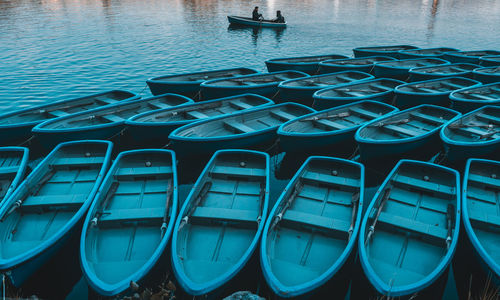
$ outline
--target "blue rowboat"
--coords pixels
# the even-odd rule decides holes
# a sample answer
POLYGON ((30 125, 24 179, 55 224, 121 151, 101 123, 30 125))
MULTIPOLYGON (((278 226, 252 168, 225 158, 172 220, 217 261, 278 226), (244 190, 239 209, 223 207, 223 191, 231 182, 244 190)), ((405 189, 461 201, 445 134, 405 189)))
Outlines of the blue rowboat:
POLYGON ((247 68, 233 68, 229 69, 225 69, 210 71, 204 71, 200 72, 179 74, 156 77, 147 80, 146 82, 153 95, 161 95, 167 93, 171 93, 183 95, 192 98, 196 98, 200 91, 200 85, 203 81, 246 75, 254 74, 259 72, 253 69, 247 68))
MULTIPOLYGON (((267 153, 245 150, 222 150, 216 152, 203 171, 185 201, 176 220, 173 232, 171 256, 173 270, 178 282, 187 293, 194 296, 203 295, 211 295, 221 299, 228 293, 224 289, 231 289, 230 283, 235 276, 245 274, 245 266, 252 256, 259 242, 267 215, 269 196, 270 159, 267 153)), ((254 281, 256 278, 247 278, 243 281, 254 281)), ((253 264, 247 268, 254 268, 253 264)))
POLYGON ((255 108, 274 104, 274 102, 264 97, 250 94, 241 95, 189 104, 177 107, 156 110, 143 113, 134 116, 130 118, 125 122, 126 128, 125 134, 133 139, 137 145, 162 146, 166 144, 168 139, 168 135, 176 128, 201 120, 234 113, 255 108))
POLYGON ((111 157, 112 143, 105 141, 92 141, 77 141, 60 144, 39 164, 8 198, 4 200, 4 204, 0 210, 0 226, 2 251, 0 253, 0 270, 9 276, 13 284, 18 287, 47 261, 58 252, 72 234, 80 234, 75 228, 88 210, 109 165, 111 157))
POLYGON ((320 90, 313 94, 314 103, 312 107, 318 110, 322 110, 338 106, 356 102, 363 100, 373 100, 388 103, 392 101, 394 94, 394 88, 399 85, 403 84, 406 82, 392 79, 378 78, 380 79, 369 80, 357 83, 352 83, 320 90))
POLYGON ((134 100, 141 98, 137 94, 126 91, 118 90, 112 90, 106 92, 94 94, 77 98, 53 102, 46 104, 34 106, 27 108, 6 113, 0 115, 0 144, 5 145, 16 145, 23 142, 32 136, 32 128, 44 121, 55 118, 112 104, 118 103, 119 101, 134 100))
POLYGON ((461 51, 445 53, 443 58, 448 61, 455 63, 466 63, 479 64, 480 62, 480 58, 485 56, 489 56, 500 55, 500 51, 492 50, 474 50, 472 51, 461 51))
POLYGON ((362 164, 338 158, 314 156, 308 158, 287 186, 273 208, 265 225, 260 251, 262 271, 267 282, 277 296, 287 298, 301 296, 313 296, 318 299, 322 291, 327 289, 330 296, 334 293, 336 299, 343 299, 347 291, 350 279, 348 275, 353 263, 352 258, 355 254, 355 248, 362 215, 364 187, 364 168, 362 164))
POLYGON ((269 20, 256 21, 251 18, 247 17, 235 16, 227 16, 229 23, 233 25, 245 26, 270 28, 286 28, 287 25, 286 22, 282 23, 276 22, 269 20))
POLYGON ((479 81, 485 84, 494 83, 496 83, 500 82, 500 66, 494 66, 492 67, 484 67, 475 69, 472 73, 474 79, 479 81))
POLYGON ((125 102, 57 118, 46 121, 34 127, 32 131, 42 143, 46 147, 70 140, 89 139, 106 139, 111 138, 119 134, 125 127, 125 120, 135 115, 148 111, 164 108, 167 108, 194 102, 190 99, 181 95, 171 94, 165 94, 165 95, 125 102))
POLYGON ((474 87, 466 88, 459 90, 455 91, 450 94, 451 105, 452 109, 459 111, 463 113, 471 111, 479 108, 485 105, 500 105, 500 83, 495 83, 474 87))
POLYGON ((199 121, 176 129, 169 136, 173 148, 178 155, 182 154, 186 156, 203 153, 205 154, 214 152, 221 149, 236 148, 248 148, 246 147, 259 148, 272 144, 277 138, 277 130, 280 125, 288 121, 315 111, 307 106, 294 103, 284 103, 237 113, 199 121))
POLYGON ((29 149, 24 147, 0 147, 0 208, 3 204, 3 200, 9 198, 9 197, 24 177, 29 157, 29 149))
POLYGON ((361 47, 353 48, 354 57, 359 58, 359 57, 376 56, 387 56, 399 59, 399 51, 415 49, 421 49, 415 46, 407 45, 388 45, 386 46, 361 47))
POLYGON ((153 269, 164 252, 171 234, 177 213, 178 201, 177 177, 175 153, 171 150, 153 149, 140 149, 120 153, 112 165, 95 197, 84 222, 80 243, 80 256, 83 273, 90 286, 102 296, 113 296, 128 290, 131 282, 138 283, 142 282, 153 269))
POLYGON ((472 71, 480 66, 474 64, 460 63, 454 63, 452 64, 442 65, 422 67, 413 68, 409 70, 409 82, 422 81, 447 77, 453 76, 454 77, 461 77, 472 78, 472 71))
POLYGON ((498 256, 498 247, 500 220, 498 212, 498 202, 500 190, 500 180, 497 175, 500 174, 500 161, 476 159, 469 159, 467 162, 463 186, 463 220, 465 229, 474 249, 476 255, 486 275, 492 279, 493 286, 500 286, 500 259, 498 256))
POLYGON ((493 56, 484 56, 479 58, 479 63, 480 65, 485 67, 494 66, 500 66, 500 55, 495 55, 493 56))
POLYGON ((449 266, 457 246, 460 224, 460 192, 459 173, 452 169, 431 163, 409 160, 401 160, 391 172, 373 198, 362 221, 359 238, 359 257, 364 273, 378 294, 390 297, 402 297, 411 298, 417 294, 424 299, 441 299, 444 289, 449 266))
POLYGON ((211 99, 220 98, 247 93, 251 93, 261 95, 272 99, 277 96, 278 88, 278 84, 283 81, 298 78, 307 77, 310 75, 297 71, 280 71, 282 72, 277 72, 261 74, 257 74, 233 77, 206 81, 201 84, 201 94, 203 99, 211 99))
POLYGON ((436 154, 440 149, 439 132, 442 127, 458 117, 461 114, 453 110, 433 105, 424 104, 400 112, 382 117, 366 124, 359 128, 355 135, 356 142, 358 143, 361 160, 366 161, 378 158, 388 158, 392 159, 404 157, 412 157, 421 156, 425 154, 436 154))
POLYGON ((448 52, 452 52, 459 51, 458 49, 452 48, 442 47, 439 47, 435 48, 427 48, 419 49, 405 50, 399 51, 399 58, 402 59, 427 58, 443 58, 443 55, 448 52))
POLYGON ((280 101, 285 102, 289 101, 291 102, 295 102, 310 106, 313 104, 313 94, 317 91, 324 88, 341 85, 349 83, 363 81, 376 78, 375 77, 366 73, 355 71, 345 71, 343 72, 333 73, 283 81, 278 85, 280 101))
POLYGON ((396 87, 394 91, 395 95, 394 105, 401 109, 404 109, 422 104, 431 104, 449 107, 450 103, 449 95, 454 91, 464 88, 473 87, 477 87, 482 84, 478 81, 461 77, 445 77, 431 80, 407 83, 396 87))
POLYGON ((464 161, 472 156, 477 158, 497 155, 500 148, 500 106, 487 105, 468 113, 448 124, 441 129, 440 135, 445 147, 445 153, 447 160, 451 162, 464 161))
POLYGON ((268 72, 275 72, 280 71, 293 70, 303 72, 312 75, 317 74, 320 62, 332 59, 343 59, 348 57, 344 55, 334 54, 329 54, 325 55, 309 56, 298 57, 294 57, 280 58, 272 59, 265 61, 268 72))
POLYGON ((409 76, 409 70, 413 68, 429 66, 447 65, 451 63, 442 59, 434 58, 422 58, 418 59, 409 59, 393 61, 383 62, 374 63, 373 74, 377 77, 392 78, 400 80, 407 80, 409 76))
POLYGON ((397 59, 387 56, 368 56, 370 57, 353 58, 339 59, 335 59, 323 61, 319 63, 319 73, 324 74, 345 71, 357 71, 369 73, 372 71, 375 62, 389 61, 393 61, 397 59))
POLYGON ((339 148, 344 148, 348 151, 353 152, 355 143, 354 138, 355 131, 363 124, 399 110, 394 107, 380 102, 365 100, 305 115, 287 122, 280 126, 277 132, 282 150, 287 153, 295 152, 320 153, 335 153, 337 157, 341 151, 339 148))

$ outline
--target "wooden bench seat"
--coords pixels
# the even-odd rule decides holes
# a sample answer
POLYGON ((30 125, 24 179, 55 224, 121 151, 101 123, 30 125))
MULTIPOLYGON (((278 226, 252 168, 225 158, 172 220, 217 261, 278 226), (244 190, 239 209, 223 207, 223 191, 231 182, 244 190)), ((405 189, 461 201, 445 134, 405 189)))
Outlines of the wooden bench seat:
POLYGON ((305 171, 302 176, 302 179, 311 182, 317 182, 329 185, 342 186, 348 187, 352 189, 358 189, 360 184, 359 180, 355 179, 338 176, 329 175, 315 172, 305 171))
POLYGON ((410 115, 416 119, 423 121, 428 122, 435 124, 442 124, 448 121, 448 120, 443 119, 429 115, 418 112, 411 112, 410 115))
POLYGON ((61 195, 48 195, 32 196, 28 196, 25 200, 22 205, 23 208, 42 207, 62 207, 60 206, 76 207, 77 208, 84 204, 89 194, 63 194, 61 195))
POLYGON ((68 157, 56 158, 53 162, 49 163, 53 166, 69 166, 67 167, 73 166, 80 167, 101 165, 104 161, 104 157, 102 156, 92 156, 88 157, 68 157))
POLYGON ((270 110, 270 114, 275 117, 281 120, 288 121, 296 118, 298 117, 294 115, 281 110, 270 110))
POLYGON ((210 219, 220 221, 238 222, 245 223, 256 223, 259 216, 259 212, 254 210, 247 210, 237 209, 223 208, 211 207, 197 206, 191 217, 195 219, 210 219))
POLYGON ((381 212, 379 216, 377 224, 382 225, 381 227, 385 227, 383 225, 390 225, 390 227, 394 227, 434 238, 440 240, 446 240, 449 231, 445 228, 425 223, 404 217, 393 215, 385 212, 381 212))
POLYGON ((393 177, 392 180, 393 183, 401 185, 418 190, 422 190, 435 193, 440 193, 445 195, 451 197, 455 196, 456 192, 454 187, 444 185, 429 181, 424 180, 399 174, 393 177))
POLYGON ((227 121, 223 121, 223 125, 236 133, 247 133, 252 132, 255 130, 254 129, 244 124, 238 122, 234 120, 225 120, 227 121))
POLYGON ((266 176, 266 172, 265 169, 257 168, 232 167, 228 166, 215 166, 210 172, 210 174, 219 175, 223 175, 241 177, 260 177, 264 178, 266 176))
POLYGON ((282 219, 284 224, 289 223, 294 223, 314 227, 319 229, 342 232, 347 234, 350 227, 350 223, 343 220, 335 219, 313 214, 306 213, 294 210, 288 209, 284 214, 282 219))
POLYGON ((154 221, 161 222, 164 216, 165 212, 165 207, 158 207, 156 208, 143 208, 125 209, 121 209, 105 210, 100 218, 99 223, 105 225, 108 223, 126 222, 145 221, 154 221))
POLYGON ((126 177, 152 177, 167 174, 171 174, 172 172, 172 167, 170 166, 152 166, 150 167, 143 167, 123 168, 119 168, 114 175, 121 178, 126 177))

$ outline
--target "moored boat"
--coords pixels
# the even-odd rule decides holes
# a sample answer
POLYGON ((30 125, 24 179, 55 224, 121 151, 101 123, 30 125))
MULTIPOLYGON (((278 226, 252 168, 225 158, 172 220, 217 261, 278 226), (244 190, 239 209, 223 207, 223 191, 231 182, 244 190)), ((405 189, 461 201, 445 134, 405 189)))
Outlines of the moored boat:
POLYGON ((445 47, 437 47, 435 48, 431 48, 415 49, 405 50, 399 51, 399 59, 403 59, 424 58, 442 58, 444 54, 444 53, 451 52, 459 51, 458 49, 445 47))
POLYGON ((480 57, 479 61, 479 65, 486 67, 493 66, 500 66, 500 55, 494 55, 492 56, 486 56, 480 57))
POLYGON ((387 158, 393 160, 401 158, 419 158, 426 155, 432 155, 438 152, 441 147, 439 137, 439 133, 440 129, 451 121, 457 118, 461 114, 453 110, 433 105, 425 104, 389 115, 388 115, 365 124, 356 132, 355 137, 357 143, 359 147, 360 158, 363 162, 379 158, 387 158))
POLYGON ((128 291, 132 281, 137 284, 144 282, 162 256, 170 238, 178 207, 176 160, 174 151, 159 149, 139 149, 120 153, 109 170, 101 186, 85 219, 80 242, 80 260, 84 276, 92 288, 103 296, 113 296, 128 291))
POLYGON ((379 78, 376 79, 359 82, 323 89, 316 92, 313 95, 314 102, 312 107, 318 110, 322 110, 363 100, 373 100, 388 103, 392 101, 395 87, 406 82, 392 79, 379 78))
POLYGON ((112 90, 104 92, 66 100, 58 101, 26 108, 6 113, 0 115, 0 145, 17 145, 31 137, 32 133, 31 131, 33 127, 47 120, 68 115, 117 103, 121 101, 140 99, 137 94, 121 90, 112 90))
POLYGON ((375 77, 366 73, 355 71, 346 71, 342 72, 320 75, 284 81, 278 85, 279 93, 279 98, 281 102, 286 102, 288 101, 295 102, 310 106, 313 104, 313 94, 317 91, 327 87, 336 86, 349 83, 363 81, 376 78, 375 77))
POLYGON ((500 55, 500 51, 494 50, 474 50, 470 51, 461 51, 451 52, 445 53, 443 58, 448 61, 456 63, 465 63, 480 64, 480 58, 485 56, 489 56, 500 55))
POLYGON ((254 74, 259 72, 253 69, 247 68, 232 68, 226 69, 179 74, 156 77, 147 80, 146 82, 150 90, 153 95, 159 95, 167 93, 171 93, 183 95, 192 98, 196 98, 200 91, 200 85, 203 81, 246 75, 254 74))
POLYGON ((52 257, 57 254, 72 234, 80 234, 75 229, 89 207, 107 169, 111 158, 112 142, 87 140, 64 143, 57 146, 30 174, 18 187, 4 203, 0 211, 0 230, 1 236, 0 269, 10 277, 12 284, 18 287, 46 262, 52 257))
POLYGON ((500 180, 497 175, 500 174, 500 161, 477 159, 468 159, 465 171, 463 187, 464 192, 462 206, 464 226, 477 258, 486 278, 491 278, 493 287, 500 285, 500 260, 497 249, 498 245, 500 222, 500 217, 498 211, 498 202, 500 191, 500 180))
POLYGON ((176 220, 173 232, 171 258, 173 270, 179 284, 189 295, 211 295, 219 299, 223 298, 242 282, 255 282, 255 272, 248 278, 234 282, 235 276, 244 275, 246 266, 251 269, 256 266, 247 264, 257 247, 266 220, 269 200, 270 160, 267 153, 245 150, 222 150, 216 152, 203 171, 185 201, 176 220))
POLYGON ((8 198, 24 177, 28 163, 29 155, 29 149, 24 147, 0 147, 0 208, 3 204, 3 200, 8 198))
POLYGON ((444 291, 448 270, 458 242, 460 223, 460 192, 459 173, 455 170, 438 165, 419 161, 401 160, 388 176, 373 198, 362 221, 359 238, 359 258, 365 274, 379 296, 427 299, 441 299, 444 291))
POLYGON ((318 74, 319 62, 334 59, 343 59, 348 57, 344 55, 334 54, 328 54, 324 55, 308 56, 298 57, 294 57, 278 58, 272 59, 265 61, 268 72, 273 72, 290 70, 294 70, 303 72, 311 75, 318 74))
POLYGON ((461 77, 446 77, 430 80, 407 83, 396 87, 394 91, 395 95, 394 105, 401 109, 412 107, 422 104, 431 104, 450 107, 450 101, 449 96, 451 92, 464 88, 477 87, 482 84, 478 81, 461 77))
POLYGON ((277 96, 278 88, 278 84, 283 81, 310 76, 305 73, 297 71, 281 71, 279 72, 247 75, 206 81, 201 84, 201 94, 203 99, 211 99, 220 98, 247 93, 251 93, 261 95, 272 99, 277 96))
POLYGON ((434 79, 453 76, 454 77, 461 77, 472 78, 472 71, 480 66, 479 65, 464 63, 452 63, 452 64, 432 66, 421 67, 413 68, 409 70, 409 82, 417 81, 421 81, 434 79))
POLYGON ((440 135, 445 147, 445 156, 448 161, 453 162, 464 161, 469 158, 474 157, 480 158, 497 155, 500 148, 500 106, 487 105, 468 113, 449 123, 441 129, 440 135))
POLYGON ((333 153, 337 156, 344 154, 352 153, 355 145, 354 136, 356 130, 363 124, 398 111, 397 108, 381 102, 366 100, 340 106, 314 113, 308 114, 287 122, 280 126, 277 132, 282 150, 287 153, 306 151, 309 154, 324 153, 333 153))
POLYGON ((232 148, 259 148, 263 146, 268 146, 274 142, 277 137, 276 130, 283 123, 315 111, 309 107, 294 103, 284 103, 275 105, 218 117, 200 121, 178 128, 169 135, 172 147, 178 155, 188 155, 213 153, 217 150, 232 148))
POLYGON ((43 144, 47 147, 66 141, 72 140, 89 139, 108 139, 120 133, 125 128, 125 120, 140 113, 157 109, 165 108, 192 103, 192 100, 184 96, 173 94, 164 94, 164 95, 120 103, 49 120, 35 126, 32 131, 43 144))
POLYGON ((409 45, 385 45, 387 46, 382 46, 360 47, 353 49, 354 57, 359 58, 357 57, 376 56, 389 56, 394 58, 399 59, 399 51, 415 49, 421 49, 417 47, 409 45))
POLYGON ((335 59, 323 61, 319 63, 319 73, 324 74, 345 71, 357 71, 371 73, 375 62, 388 61, 392 61, 397 59, 387 56, 369 56, 367 57, 355 58, 335 59))
POLYGON ((373 74, 377 77, 391 78, 401 80, 407 80, 409 76, 409 70, 413 68, 429 66, 446 65, 451 63, 443 59, 435 58, 419 58, 415 59, 410 59, 391 61, 374 63, 373 74))
POLYGON ((227 16, 228 20, 229 23, 234 25, 245 26, 257 27, 278 28, 286 28, 287 25, 285 21, 284 23, 275 22, 271 20, 253 20, 252 18, 239 16, 227 16))
POLYGON ((452 109, 459 111, 463 113, 471 111, 479 108, 485 105, 500 105, 500 83, 493 83, 475 87, 466 88, 455 91, 450 94, 451 106, 452 109))
POLYGON ((312 296, 319 298, 322 293, 343 300, 348 289, 350 279, 348 275, 353 262, 354 253, 362 215, 364 188, 364 165, 352 161, 331 157, 313 156, 308 158, 287 186, 277 201, 266 222, 260 249, 262 272, 268 284, 277 295, 284 298, 312 296))
POLYGON ((472 73, 474 79, 479 81, 485 84, 492 83, 500 83, 500 66, 494 66, 490 67, 484 67, 475 69, 472 73))
POLYGON ((261 96, 252 94, 245 94, 219 99, 211 100, 174 107, 145 112, 134 116, 125 121, 126 130, 125 134, 133 140, 136 145, 144 144, 152 146, 162 146, 166 144, 168 139, 168 135, 176 128, 204 119, 212 118, 223 115, 227 115, 246 110, 274 104, 273 101, 261 96))

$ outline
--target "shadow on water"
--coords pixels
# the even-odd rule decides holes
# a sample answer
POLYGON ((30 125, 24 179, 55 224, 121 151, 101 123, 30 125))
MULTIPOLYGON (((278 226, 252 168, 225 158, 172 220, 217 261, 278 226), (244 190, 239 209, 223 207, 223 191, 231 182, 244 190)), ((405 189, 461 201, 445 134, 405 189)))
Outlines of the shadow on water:
POLYGON ((257 47, 259 39, 266 38, 272 36, 274 36, 277 43, 279 43, 281 40, 286 28, 266 28, 254 27, 244 26, 233 24, 228 25, 228 32, 242 34, 246 32, 251 35, 253 45, 257 47), (269 33, 274 31, 274 35, 269 33), (265 37, 263 32, 266 33, 265 37))

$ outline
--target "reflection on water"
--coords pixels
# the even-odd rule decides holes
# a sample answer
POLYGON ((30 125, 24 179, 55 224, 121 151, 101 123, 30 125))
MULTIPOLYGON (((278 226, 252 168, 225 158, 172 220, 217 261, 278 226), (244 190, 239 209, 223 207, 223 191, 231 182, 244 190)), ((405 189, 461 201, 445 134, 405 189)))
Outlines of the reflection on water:
MULTIPOLYGON (((244 32, 252 37, 252 43, 257 48, 259 39, 268 39, 274 37, 277 45, 280 43, 282 36, 286 29, 287 28, 268 28, 254 27, 242 26, 234 24, 229 24, 228 28, 228 32, 233 33, 240 35, 244 32), (263 31, 265 34, 263 37, 263 31)), ((269 43, 269 41, 264 41, 264 43, 269 43)))

